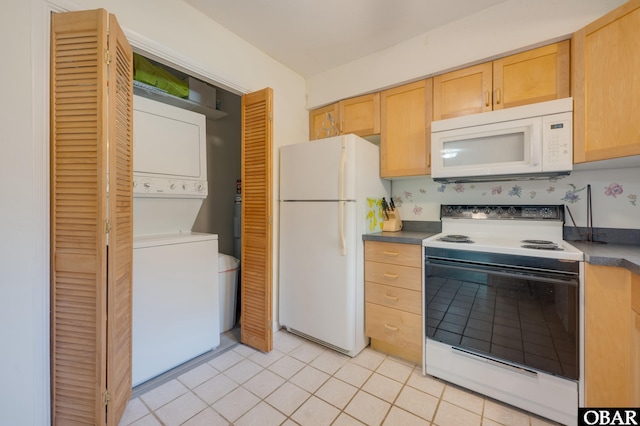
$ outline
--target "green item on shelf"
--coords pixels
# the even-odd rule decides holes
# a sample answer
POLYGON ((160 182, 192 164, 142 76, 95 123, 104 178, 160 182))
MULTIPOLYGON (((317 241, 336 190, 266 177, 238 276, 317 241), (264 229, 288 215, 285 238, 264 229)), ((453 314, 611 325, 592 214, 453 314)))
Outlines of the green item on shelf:
POLYGON ((153 65, 150 61, 138 54, 134 53, 134 79, 164 90, 169 94, 183 98, 189 97, 189 88, 188 83, 178 78, 160 66, 153 65))

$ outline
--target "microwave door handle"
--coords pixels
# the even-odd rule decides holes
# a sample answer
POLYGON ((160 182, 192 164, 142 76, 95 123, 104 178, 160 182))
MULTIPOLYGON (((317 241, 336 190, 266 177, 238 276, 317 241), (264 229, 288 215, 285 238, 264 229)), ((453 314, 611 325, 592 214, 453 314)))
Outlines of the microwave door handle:
POLYGON ((542 139, 542 118, 540 121, 530 126, 529 130, 532 134, 529 140, 529 148, 531 155, 531 167, 538 167, 540 164, 540 157, 542 149, 542 145, 544 142, 542 139), (541 141, 538 143, 532 142, 534 141, 541 141))

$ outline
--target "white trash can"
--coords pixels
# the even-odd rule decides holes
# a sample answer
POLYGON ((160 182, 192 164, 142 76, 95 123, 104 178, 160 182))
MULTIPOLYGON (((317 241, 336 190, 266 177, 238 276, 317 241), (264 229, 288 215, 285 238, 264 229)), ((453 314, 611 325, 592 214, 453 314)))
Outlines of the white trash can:
POLYGON ((238 273, 240 261, 235 257, 218 252, 219 299, 220 307, 219 313, 220 323, 220 333, 228 331, 235 325, 236 315, 237 286, 238 278, 238 273))

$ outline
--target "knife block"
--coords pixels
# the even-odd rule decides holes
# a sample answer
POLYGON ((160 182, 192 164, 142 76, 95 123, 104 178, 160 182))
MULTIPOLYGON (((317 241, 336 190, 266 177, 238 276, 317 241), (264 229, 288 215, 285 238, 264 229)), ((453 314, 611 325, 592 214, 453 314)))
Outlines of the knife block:
POLYGON ((388 219, 383 220, 383 226, 382 231, 388 231, 393 232, 402 230, 402 221, 400 217, 399 213, 397 209, 387 210, 388 219))

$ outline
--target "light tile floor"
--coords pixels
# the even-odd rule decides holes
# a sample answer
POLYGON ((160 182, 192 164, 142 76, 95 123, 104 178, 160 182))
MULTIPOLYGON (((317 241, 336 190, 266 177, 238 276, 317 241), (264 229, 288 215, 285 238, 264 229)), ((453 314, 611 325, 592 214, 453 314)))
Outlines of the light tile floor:
POLYGON ((211 359, 196 364, 154 387, 135 392, 119 426, 174 426, 260 425, 392 425, 483 426, 556 425, 550 421, 432 377, 423 375, 420 367, 367 348, 353 359, 284 331, 274 333, 274 349, 269 353, 262 353, 239 343, 211 359))

